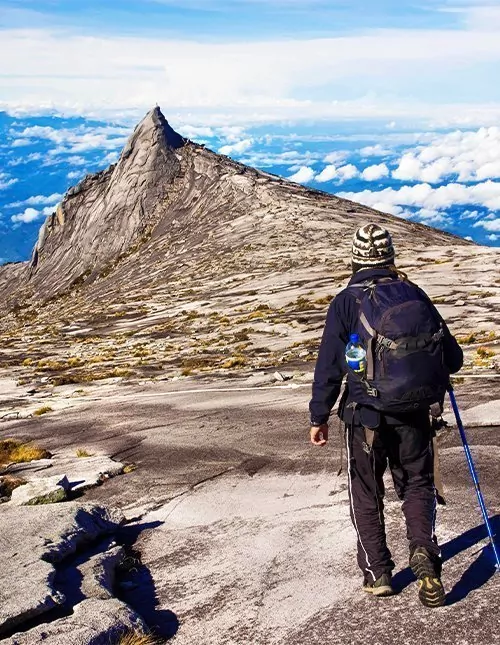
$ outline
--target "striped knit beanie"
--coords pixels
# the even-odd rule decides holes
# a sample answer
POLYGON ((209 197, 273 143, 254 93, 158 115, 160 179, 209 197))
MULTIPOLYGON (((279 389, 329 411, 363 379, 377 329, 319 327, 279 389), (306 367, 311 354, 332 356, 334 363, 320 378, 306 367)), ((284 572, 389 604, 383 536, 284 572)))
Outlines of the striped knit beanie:
POLYGON ((391 236, 387 230, 375 224, 367 224, 357 230, 353 238, 352 251, 352 261, 354 265, 365 267, 373 267, 394 264, 395 254, 391 236))

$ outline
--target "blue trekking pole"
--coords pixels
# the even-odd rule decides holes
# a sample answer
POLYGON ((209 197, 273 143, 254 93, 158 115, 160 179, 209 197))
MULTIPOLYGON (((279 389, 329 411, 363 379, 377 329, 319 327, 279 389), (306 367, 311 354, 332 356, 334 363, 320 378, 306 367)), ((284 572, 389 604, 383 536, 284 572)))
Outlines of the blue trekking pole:
POLYGON ((457 423, 464 449, 468 465, 474 484, 479 504, 487 530, 490 541, 496 562, 496 569, 500 572, 500 557, 495 543, 491 525, 481 490, 476 470, 474 465, 469 447, 456 401, 452 385, 450 384, 448 388, 448 392, 457 423))

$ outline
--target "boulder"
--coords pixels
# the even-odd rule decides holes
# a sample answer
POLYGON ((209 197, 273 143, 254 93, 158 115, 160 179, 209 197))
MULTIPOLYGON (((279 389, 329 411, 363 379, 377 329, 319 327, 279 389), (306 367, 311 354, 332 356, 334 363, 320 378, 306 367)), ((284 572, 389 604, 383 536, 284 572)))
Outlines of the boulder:
POLYGON ((10 631, 17 626, 51 610, 65 602, 65 596, 54 586, 55 572, 54 564, 60 562, 86 545, 114 532, 123 520, 121 513, 90 504, 84 505, 73 502, 62 504, 50 504, 39 506, 14 506, 8 503, 0 507, 0 549, 2 553, 0 572, 0 634, 10 631))
POLYGON ((107 645, 118 642, 121 635, 129 631, 147 632, 146 626, 140 617, 124 603, 116 599, 102 600, 91 598, 83 601, 75 606, 73 615, 55 620, 50 623, 40 625, 22 633, 17 634, 2 641, 4 645, 37 645, 41 642, 46 642, 52 645, 107 645))
POLYGON ((11 504, 17 506, 37 505, 50 504, 62 501, 67 498, 67 493, 70 489, 70 483, 65 475, 56 475, 48 477, 33 477, 26 483, 14 489, 11 496, 11 504))

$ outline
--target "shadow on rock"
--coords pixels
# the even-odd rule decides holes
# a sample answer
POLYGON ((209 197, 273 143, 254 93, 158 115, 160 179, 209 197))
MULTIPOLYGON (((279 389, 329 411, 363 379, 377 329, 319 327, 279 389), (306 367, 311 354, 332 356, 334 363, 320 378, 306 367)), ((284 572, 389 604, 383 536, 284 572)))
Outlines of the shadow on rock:
POLYGON ((157 608, 159 603, 152 575, 148 567, 141 563, 139 553, 133 548, 140 534, 145 530, 150 530, 159 527, 163 522, 151 522, 147 523, 121 527, 118 538, 121 544, 126 548, 128 556, 125 568, 119 576, 117 587, 117 596, 126 603, 141 616, 155 635, 165 640, 172 638, 177 633, 179 626, 179 620, 173 611, 157 608))
MULTIPOLYGON (((477 558, 471 564, 447 595, 446 605, 452 605, 466 598, 469 593, 481 587, 491 579, 496 571, 496 565, 493 550, 489 542, 480 552, 477 558)), ((481 524, 442 545, 442 552, 443 562, 450 560, 461 552, 466 550, 488 537, 485 524, 481 524)), ((399 592, 416 580, 409 566, 395 575, 393 579, 394 588, 399 592)), ((500 514, 489 519, 494 534, 500 532, 500 514)))

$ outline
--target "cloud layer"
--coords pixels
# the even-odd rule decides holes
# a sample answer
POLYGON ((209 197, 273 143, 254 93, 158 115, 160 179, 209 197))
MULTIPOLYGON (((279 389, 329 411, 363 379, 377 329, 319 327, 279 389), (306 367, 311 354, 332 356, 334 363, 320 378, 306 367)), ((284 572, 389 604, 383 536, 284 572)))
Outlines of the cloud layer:
MULTIPOLYGON (((478 86, 478 79, 500 61, 500 41, 497 30, 483 22, 458 29, 384 29, 358 34, 321 38, 212 43, 175 39, 107 35, 85 36, 72 29, 4 29, 0 41, 0 61, 8 61, 8 74, 0 77, 0 93, 4 99, 3 105, 18 110, 52 108, 74 111, 144 109, 159 101, 168 112, 191 110, 193 118, 199 110, 222 125, 229 122, 270 121, 284 118, 421 117, 448 120, 471 120, 489 123, 500 116, 500 99, 487 81, 478 86), (474 104, 470 104, 470 85, 474 88, 474 104), (357 91, 346 93, 346 84, 357 91), (449 104, 450 86, 454 93, 449 104)), ((194 124, 208 127, 213 123, 194 124)))

